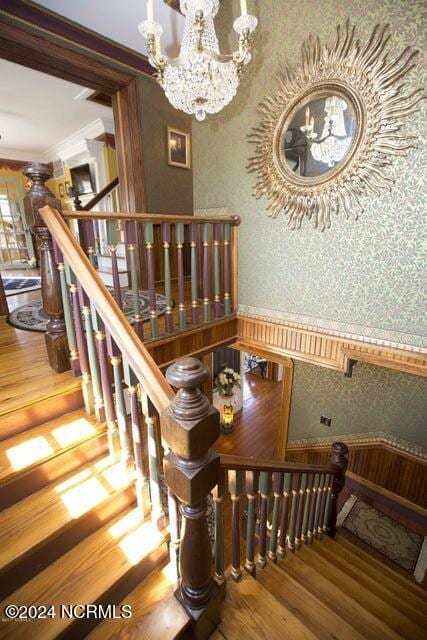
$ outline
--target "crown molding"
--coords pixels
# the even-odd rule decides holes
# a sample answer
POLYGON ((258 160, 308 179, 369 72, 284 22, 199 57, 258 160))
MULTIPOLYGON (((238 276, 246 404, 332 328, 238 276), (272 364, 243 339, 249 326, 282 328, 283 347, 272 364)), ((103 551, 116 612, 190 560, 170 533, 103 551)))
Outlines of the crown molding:
POLYGON ((85 144, 84 140, 95 140, 102 137, 106 134, 114 134, 114 122, 112 118, 102 116, 51 147, 42 154, 42 162, 49 162, 59 157, 64 160, 81 152, 81 146, 85 144))
POLYGON ((5 162, 9 161, 13 161, 22 162, 27 164, 31 162, 44 162, 43 158, 43 154, 39 152, 34 152, 30 150, 17 150, 4 147, 0 147, 0 160, 3 167, 5 162))

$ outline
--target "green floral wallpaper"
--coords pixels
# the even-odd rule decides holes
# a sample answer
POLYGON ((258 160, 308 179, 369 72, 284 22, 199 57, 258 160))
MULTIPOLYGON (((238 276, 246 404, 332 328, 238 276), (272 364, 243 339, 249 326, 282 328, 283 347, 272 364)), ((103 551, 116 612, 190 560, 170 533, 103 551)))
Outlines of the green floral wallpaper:
MULTIPOLYGON (((227 208, 230 213, 241 215, 239 262, 239 294, 240 310, 260 317, 275 318, 393 345, 406 345, 420 351, 426 331, 426 295, 421 283, 427 236, 423 177, 426 161, 425 145, 420 141, 419 148, 406 159, 396 159, 391 174, 396 181, 393 191, 365 200, 365 212, 358 221, 335 218, 331 229, 321 233, 305 223, 300 231, 290 231, 285 215, 273 220, 266 216, 266 199, 257 200, 250 195, 256 178, 244 169, 253 149, 245 137, 259 121, 257 105, 275 86, 274 75, 282 62, 299 63, 301 44, 310 33, 330 42, 334 37, 336 24, 349 18, 356 24, 359 37, 366 38, 376 23, 391 23, 392 43, 398 53, 408 45, 423 47, 423 0, 263 0, 259 2, 248 0, 259 18, 259 28, 255 37, 253 58, 234 101, 223 112, 200 123, 193 122, 194 187, 195 209, 227 208)), ((230 0, 223 3, 217 22, 217 30, 224 48, 236 47, 236 35, 232 29, 232 21, 238 14, 239 2, 230 0)), ((416 135, 424 131, 422 114, 411 117, 408 129, 416 135)), ((422 80, 422 59, 417 72, 411 76, 411 82, 422 80)))
POLYGON ((359 362, 354 366, 352 378, 347 378, 340 373, 318 366, 296 361, 294 365, 294 371, 289 428, 289 439, 293 440, 383 432, 427 448, 427 379, 420 377, 359 362), (321 414, 333 419, 330 428, 319 423, 321 414))

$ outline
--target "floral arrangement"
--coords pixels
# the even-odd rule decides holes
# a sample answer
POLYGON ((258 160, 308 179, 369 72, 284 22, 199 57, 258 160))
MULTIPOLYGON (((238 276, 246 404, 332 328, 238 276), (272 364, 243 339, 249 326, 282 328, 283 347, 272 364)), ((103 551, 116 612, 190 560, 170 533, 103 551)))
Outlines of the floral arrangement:
POLYGON ((231 368, 225 368, 218 376, 215 380, 214 385, 214 390, 218 392, 221 397, 232 397, 233 393, 234 387, 241 388, 241 376, 237 373, 231 368))

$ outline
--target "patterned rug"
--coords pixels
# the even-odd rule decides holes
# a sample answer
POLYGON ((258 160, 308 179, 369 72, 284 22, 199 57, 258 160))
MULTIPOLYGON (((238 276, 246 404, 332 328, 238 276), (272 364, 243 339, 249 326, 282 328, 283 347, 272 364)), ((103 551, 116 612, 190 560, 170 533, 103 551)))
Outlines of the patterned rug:
POLYGON ((337 523, 380 553, 417 578, 425 569, 424 537, 409 529, 395 520, 367 504, 361 499, 356 496, 351 496, 343 506, 338 518, 337 523))
MULTIPOLYGON (((9 324, 19 329, 38 332, 45 332, 48 318, 43 309, 41 301, 33 301, 19 307, 10 313, 8 317, 9 324)), ((123 309, 131 325, 133 321, 133 315, 132 292, 127 290, 122 296, 123 302, 123 309)), ((139 293, 141 305, 141 314, 144 322, 148 321, 150 317, 149 306, 149 298, 148 291, 142 290, 139 293)), ((161 294, 156 294, 156 299, 157 313, 159 316, 164 314, 166 310, 166 298, 161 294)))
POLYGON ((11 296, 26 292, 33 291, 37 290, 41 288, 41 277, 2 277, 2 278, 5 291, 7 296, 11 296))

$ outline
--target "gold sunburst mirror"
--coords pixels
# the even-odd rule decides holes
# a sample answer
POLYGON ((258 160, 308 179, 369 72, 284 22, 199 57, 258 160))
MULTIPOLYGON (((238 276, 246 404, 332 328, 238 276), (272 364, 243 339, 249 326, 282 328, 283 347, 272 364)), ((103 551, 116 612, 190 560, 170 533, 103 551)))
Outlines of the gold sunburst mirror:
POLYGON ((306 217, 320 230, 330 227, 332 215, 341 211, 348 217, 357 218, 362 209, 361 197, 370 194, 379 195, 382 189, 391 187, 394 181, 386 172, 393 155, 405 156, 410 148, 415 148, 415 137, 401 132, 404 118, 415 111, 418 103, 423 97, 421 88, 409 92, 401 79, 414 67, 414 58, 419 52, 408 47, 396 58, 388 53, 389 25, 375 27, 368 42, 364 44, 355 39, 355 28, 348 23, 343 31, 338 25, 334 46, 323 45, 311 36, 302 46, 302 62, 297 68, 290 69, 286 64, 279 75, 277 90, 260 104, 261 122, 248 137, 255 145, 255 154, 249 161, 248 169, 257 173, 258 179, 253 192, 256 197, 267 195, 269 216, 276 217, 283 209, 292 228, 299 228, 306 217))

